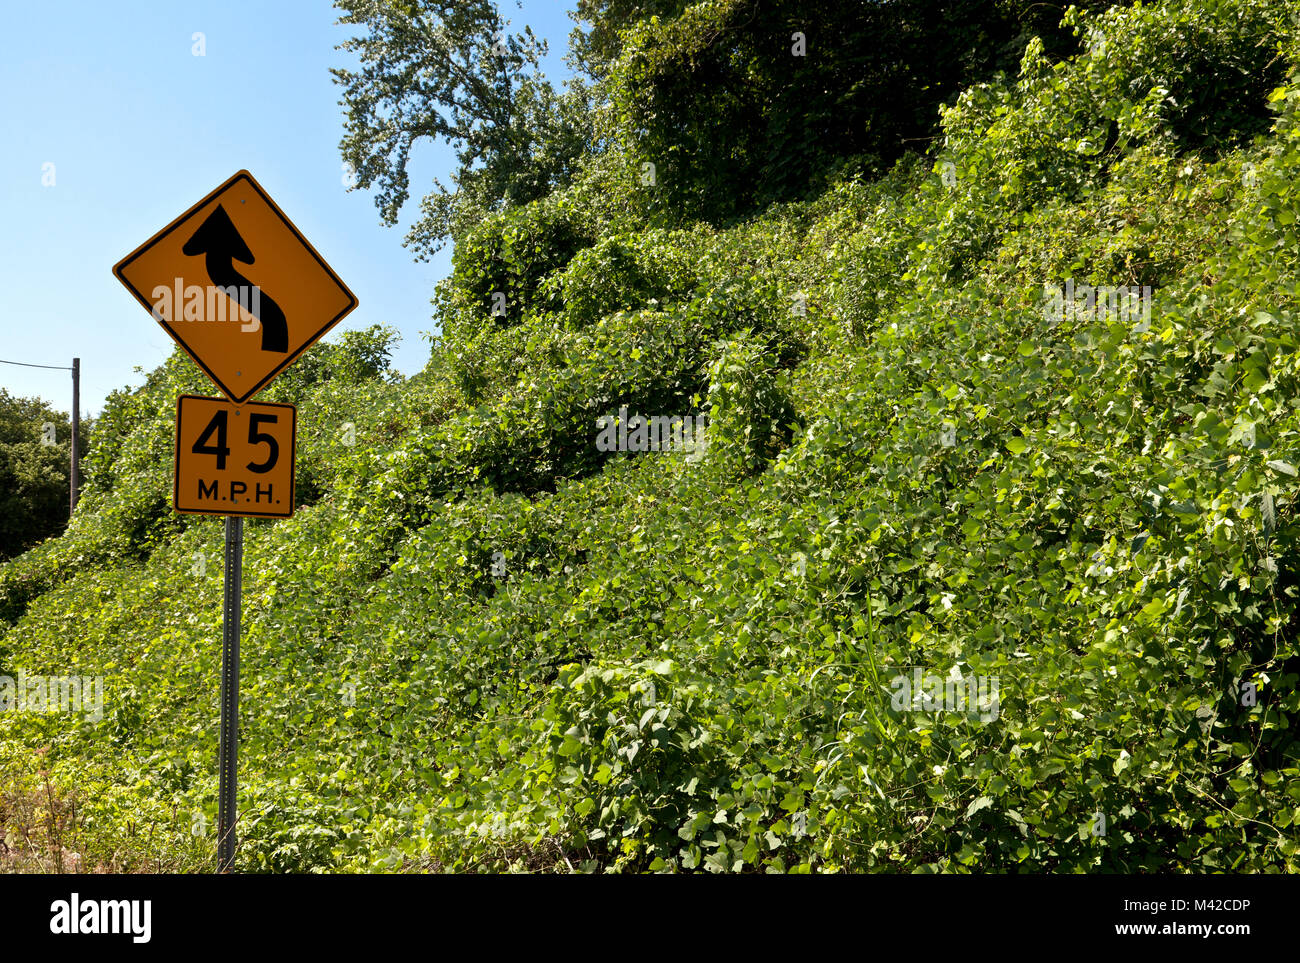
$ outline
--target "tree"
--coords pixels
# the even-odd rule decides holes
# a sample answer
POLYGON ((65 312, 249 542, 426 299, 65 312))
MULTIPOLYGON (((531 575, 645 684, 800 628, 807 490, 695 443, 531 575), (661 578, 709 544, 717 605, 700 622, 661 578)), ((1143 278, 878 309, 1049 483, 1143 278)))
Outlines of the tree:
POLYGON ((547 47, 528 29, 511 34, 492 0, 336 0, 345 12, 338 22, 362 29, 339 47, 358 55, 361 69, 332 69, 346 108, 345 133, 339 145, 343 157, 356 174, 356 188, 376 188, 375 202, 384 223, 392 226, 410 195, 408 166, 413 146, 422 139, 442 140, 453 148, 458 163, 449 188, 435 179, 432 191, 421 200, 421 214, 404 241, 422 261, 486 213, 531 201, 568 182, 577 161, 588 148, 584 88, 579 84, 559 95, 540 73, 539 57, 547 47))
MULTIPOLYGON (((54 410, 42 400, 16 397, 0 387, 0 559, 16 556, 38 542, 61 531, 67 522, 69 499, 70 422, 68 416, 54 410)), ((87 426, 83 423, 82 440, 88 439, 87 426)))
MULTIPOLYGON (((669 224, 697 217, 721 223, 750 215, 770 204, 815 195, 842 168, 883 170, 906 152, 925 152, 937 136, 940 105, 951 101, 963 88, 1004 71, 1015 72, 1030 35, 1043 34, 1051 51, 1067 52, 1077 41, 1060 25, 1066 3, 1023 0, 877 0, 852 4, 837 0, 714 0, 684 5, 679 15, 671 15, 672 4, 610 0, 581 0, 579 11, 596 20, 576 48, 585 57, 618 57, 604 70, 625 144, 638 161, 655 163, 660 187, 648 196, 669 224), (600 17, 628 18, 613 30, 600 17), (646 16, 656 6, 668 15, 646 16)), ((1080 7, 1108 6, 1111 0, 1077 0, 1080 7)))
POLYGON ((679 16, 689 4, 689 0, 577 0, 575 10, 570 12, 570 17, 580 25, 570 35, 570 60, 574 68, 597 80, 603 80, 622 51, 624 31, 638 22, 653 17, 667 18, 679 16))

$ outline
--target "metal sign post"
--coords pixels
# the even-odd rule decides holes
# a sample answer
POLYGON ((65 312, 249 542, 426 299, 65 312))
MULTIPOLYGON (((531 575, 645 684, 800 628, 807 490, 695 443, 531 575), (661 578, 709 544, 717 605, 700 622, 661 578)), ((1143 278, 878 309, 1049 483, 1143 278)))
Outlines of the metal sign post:
POLYGON ((242 517, 227 516, 225 524, 224 608, 222 657, 219 768, 218 868, 221 873, 232 872, 236 845, 236 785, 238 730, 239 674, 239 650, 241 623, 242 563, 242 517))

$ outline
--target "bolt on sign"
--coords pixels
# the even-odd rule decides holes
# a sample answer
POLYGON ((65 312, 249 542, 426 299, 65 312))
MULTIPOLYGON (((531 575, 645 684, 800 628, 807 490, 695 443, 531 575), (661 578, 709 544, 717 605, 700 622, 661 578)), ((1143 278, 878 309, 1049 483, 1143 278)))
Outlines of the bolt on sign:
POLYGON ((250 402, 238 407, 224 400, 185 395, 178 398, 176 432, 174 506, 177 512, 249 517, 284 518, 293 515, 296 424, 296 409, 293 405, 250 402))
POLYGON ((248 172, 241 170, 113 267, 114 274, 231 401, 240 405, 255 395, 358 305, 356 297, 248 172))

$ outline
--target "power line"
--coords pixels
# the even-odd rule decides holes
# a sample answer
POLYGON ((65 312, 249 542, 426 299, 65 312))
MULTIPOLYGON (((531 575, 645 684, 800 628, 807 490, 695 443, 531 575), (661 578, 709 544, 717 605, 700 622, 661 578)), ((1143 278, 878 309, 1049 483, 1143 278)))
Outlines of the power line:
POLYGON ((52 366, 9 361, 0 358, 0 363, 53 370, 72 370, 72 368, 67 366, 52 366))

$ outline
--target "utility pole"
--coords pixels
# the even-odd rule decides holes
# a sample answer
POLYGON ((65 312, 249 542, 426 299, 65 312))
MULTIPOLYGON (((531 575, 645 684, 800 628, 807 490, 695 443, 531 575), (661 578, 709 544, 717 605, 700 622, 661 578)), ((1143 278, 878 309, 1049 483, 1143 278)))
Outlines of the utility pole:
POLYGON ((71 420, 71 456, 70 479, 70 520, 78 504, 80 473, 79 466, 80 451, 79 436, 79 399, 80 359, 74 357, 71 370, 72 374, 73 394, 71 420))

